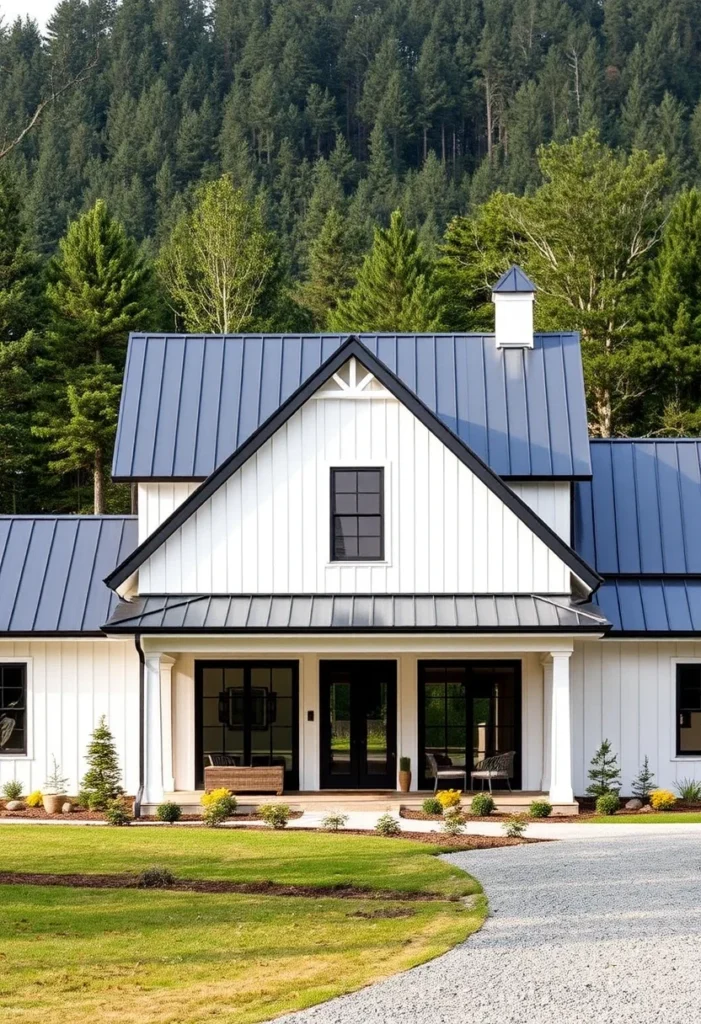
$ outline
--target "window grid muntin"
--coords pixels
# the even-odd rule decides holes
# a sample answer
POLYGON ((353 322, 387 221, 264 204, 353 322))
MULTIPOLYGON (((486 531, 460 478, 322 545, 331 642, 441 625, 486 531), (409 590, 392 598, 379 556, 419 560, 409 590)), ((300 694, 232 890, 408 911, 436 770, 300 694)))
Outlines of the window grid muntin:
POLYGON ((701 741, 695 747, 682 747, 682 730, 692 727, 684 724, 687 715, 701 715, 701 662, 679 662, 676 666, 676 756, 681 757, 697 756, 701 755, 701 741), (690 691, 693 695, 692 700, 688 700, 690 691), (695 673, 696 679, 688 678, 695 673))
POLYGON ((0 663, 0 738, 3 731, 3 719, 14 719, 16 722, 5 745, 0 746, 0 755, 13 757, 27 755, 27 664, 22 662, 0 663), (21 738, 21 744, 17 744, 17 738, 21 738))
POLYGON ((384 467, 333 467, 330 474, 331 506, 330 527, 330 560, 334 562, 353 561, 371 562, 384 560, 384 467))

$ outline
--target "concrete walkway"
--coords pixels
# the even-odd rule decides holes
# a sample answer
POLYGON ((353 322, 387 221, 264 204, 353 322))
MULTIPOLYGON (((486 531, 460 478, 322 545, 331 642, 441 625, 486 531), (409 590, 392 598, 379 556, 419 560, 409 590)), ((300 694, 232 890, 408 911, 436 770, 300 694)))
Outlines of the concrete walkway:
MULTIPOLYGON (((276 1024, 562 1024, 683 1024, 699 1019, 701 944, 701 841, 688 825, 683 835, 658 832, 674 826, 638 826, 634 840, 620 833, 623 826, 603 826, 618 838, 577 840, 453 854, 449 859, 482 880, 490 901, 490 917, 481 931, 446 955, 413 970, 307 1011, 277 1019, 276 1024)), ((596 826, 579 826, 591 836, 596 826)))

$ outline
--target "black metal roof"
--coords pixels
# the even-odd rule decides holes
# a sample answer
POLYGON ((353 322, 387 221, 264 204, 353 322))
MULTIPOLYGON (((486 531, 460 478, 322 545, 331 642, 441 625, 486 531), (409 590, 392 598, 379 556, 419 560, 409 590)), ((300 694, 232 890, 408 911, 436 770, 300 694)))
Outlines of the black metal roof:
POLYGON ((117 599, 103 582, 103 577, 137 545, 137 520, 130 516, 67 516, 0 516, 0 635, 100 634, 100 628, 115 608, 117 599))
POLYGON ((535 285, 518 265, 512 265, 499 279, 492 288, 492 293, 535 293, 537 289, 535 285))
POLYGON ((106 576, 105 582, 114 590, 120 586, 222 486, 321 386, 351 358, 355 357, 384 387, 396 397, 526 525, 591 591, 601 583, 601 577, 558 535, 475 453, 452 433, 407 387, 356 338, 350 336, 275 413, 264 422, 252 436, 223 463, 147 538, 113 571, 106 576))
POLYGON ((428 594, 422 595, 332 595, 325 594, 255 595, 151 595, 121 602, 104 628, 107 633, 313 633, 336 632, 369 633, 376 632, 495 633, 605 632, 610 625, 600 611, 590 604, 574 605, 569 596, 428 594))
MULTIPOLYGON (((129 342, 113 467, 114 479, 204 479, 229 457, 347 340, 348 335, 133 335, 129 342)), ((502 477, 580 478, 591 473, 582 365, 578 334, 535 334, 533 349, 497 348, 493 335, 358 335, 364 346, 434 413, 438 419, 502 477)))

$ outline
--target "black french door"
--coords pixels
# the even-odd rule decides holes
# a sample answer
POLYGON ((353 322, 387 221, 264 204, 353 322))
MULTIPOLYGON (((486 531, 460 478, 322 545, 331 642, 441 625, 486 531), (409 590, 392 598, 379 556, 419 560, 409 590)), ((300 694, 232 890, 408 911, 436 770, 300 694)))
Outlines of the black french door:
POLYGON ((285 768, 285 789, 297 791, 299 784, 298 751, 298 662, 200 661, 195 664, 195 729, 196 787, 203 788, 204 770, 209 754, 226 754, 241 766, 260 766, 279 765, 285 768))
POLYGON ((463 768, 469 773, 478 762, 489 756, 515 751, 514 770, 511 786, 517 790, 521 785, 521 661, 419 662, 418 670, 419 752, 419 788, 432 789, 435 781, 426 772, 426 753, 433 754, 439 766, 463 768))
POLYGON ((321 760, 320 782, 322 788, 344 789, 349 788, 396 789, 396 661, 361 661, 333 662, 320 662, 320 694, 321 716, 320 726, 321 760))

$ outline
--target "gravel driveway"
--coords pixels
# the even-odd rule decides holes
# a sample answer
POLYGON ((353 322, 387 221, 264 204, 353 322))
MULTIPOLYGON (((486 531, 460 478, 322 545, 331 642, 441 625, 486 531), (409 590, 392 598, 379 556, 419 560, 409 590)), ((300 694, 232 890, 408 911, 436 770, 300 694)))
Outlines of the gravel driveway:
POLYGON ((456 854, 449 858, 482 881, 490 901, 491 915, 482 930, 453 951, 421 967, 307 1011, 277 1019, 292 1024, 367 1024, 571 1024, 687 1024, 701 1017, 701 838, 697 835, 650 836, 643 825, 637 837, 558 842, 456 854))

